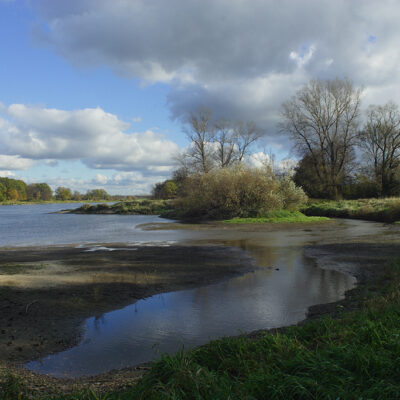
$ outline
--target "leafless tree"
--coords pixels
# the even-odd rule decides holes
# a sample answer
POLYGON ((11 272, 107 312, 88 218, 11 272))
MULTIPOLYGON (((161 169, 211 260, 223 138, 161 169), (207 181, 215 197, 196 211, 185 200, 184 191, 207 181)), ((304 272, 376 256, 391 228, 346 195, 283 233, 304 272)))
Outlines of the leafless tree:
POLYGON ((184 130, 188 138, 191 142, 187 151, 181 154, 176 158, 179 165, 188 171, 206 173, 215 167, 224 168, 242 161, 248 153, 251 145, 259 139, 262 134, 254 122, 245 122, 233 123, 232 121, 222 118, 217 120, 213 120, 211 111, 205 108, 201 108, 196 112, 192 112, 189 117, 185 126, 184 130))
POLYGON ((335 80, 312 80, 301 89, 288 101, 283 104, 281 130, 290 134, 295 141, 297 148, 302 155, 306 155, 311 158, 317 179, 325 188, 328 195, 335 198, 339 197, 341 186, 346 176, 346 171, 354 153, 354 148, 359 132, 358 123, 361 89, 355 89, 350 81, 337 79, 335 80))
POLYGON ((213 137, 214 147, 214 158, 218 166, 222 168, 229 166, 235 162, 236 160, 237 147, 235 141, 235 137, 231 122, 225 119, 218 119, 214 124, 214 133, 213 137))
POLYGON ((211 111, 205 108, 201 108, 196 112, 192 112, 189 116, 185 129, 186 134, 191 143, 187 153, 184 156, 186 163, 191 163, 195 169, 203 173, 207 173, 212 167, 213 160, 210 150, 210 144, 213 140, 214 132, 211 119, 211 111))
POLYGON ((367 121, 363 128, 360 138, 360 145, 366 152, 373 165, 373 172, 382 196, 391 195, 395 185, 396 170, 400 167, 400 114, 398 106, 394 102, 389 102, 382 106, 371 105, 367 111, 367 121))
POLYGON ((249 121, 247 122, 240 122, 236 124, 234 129, 235 133, 235 142, 237 146, 237 161, 242 162, 244 158, 248 153, 250 146, 259 139, 263 135, 262 131, 258 128, 254 122, 249 121))

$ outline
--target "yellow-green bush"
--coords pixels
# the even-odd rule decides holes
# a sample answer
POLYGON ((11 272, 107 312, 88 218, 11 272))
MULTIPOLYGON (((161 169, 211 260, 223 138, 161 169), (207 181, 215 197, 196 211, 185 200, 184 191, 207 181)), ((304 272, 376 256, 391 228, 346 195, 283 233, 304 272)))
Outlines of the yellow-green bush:
POLYGON ((258 169, 241 166, 237 166, 233 168, 225 168, 209 172, 205 174, 198 174, 190 176, 185 180, 182 197, 176 201, 176 208, 183 217, 222 219, 237 217, 260 217, 270 211, 285 208, 293 210, 305 203, 307 198, 303 191, 287 179, 280 180, 268 169, 258 169))

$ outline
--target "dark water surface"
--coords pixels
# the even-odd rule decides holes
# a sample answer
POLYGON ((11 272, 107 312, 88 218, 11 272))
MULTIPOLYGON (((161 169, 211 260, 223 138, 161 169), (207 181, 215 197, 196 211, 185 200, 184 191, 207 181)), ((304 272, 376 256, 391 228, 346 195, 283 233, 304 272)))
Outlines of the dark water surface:
POLYGON ((88 319, 84 323, 82 340, 76 347, 26 364, 29 369, 59 377, 76 377, 96 374, 152 360, 161 353, 173 353, 183 347, 188 348, 202 344, 219 337, 237 335, 241 333, 293 324, 305 318, 308 306, 335 301, 343 297, 344 292, 355 285, 355 279, 349 275, 317 267, 314 261, 304 256, 304 245, 333 241, 347 242, 369 236, 384 234, 387 228, 382 224, 360 221, 346 221, 334 222, 330 228, 324 225, 267 232, 263 231, 224 229, 175 229, 170 226, 168 230, 146 231, 137 226, 143 223, 158 223, 166 220, 151 216, 47 214, 68 206, 52 204, 53 205, 0 207, 0 246, 28 245, 108 243, 122 242, 143 244, 154 242, 168 246, 172 242, 187 245, 224 245, 240 247, 251 254, 260 268, 256 271, 221 283, 188 290, 184 290, 153 296, 121 309, 88 319))

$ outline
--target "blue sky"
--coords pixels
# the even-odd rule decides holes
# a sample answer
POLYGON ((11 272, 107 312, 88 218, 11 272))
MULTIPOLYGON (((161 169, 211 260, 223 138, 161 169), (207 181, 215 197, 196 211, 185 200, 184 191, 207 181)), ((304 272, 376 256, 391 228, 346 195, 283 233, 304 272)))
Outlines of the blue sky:
POLYGON ((54 188, 61 185, 82 191, 101 186, 112 193, 147 193, 155 182, 166 179, 174 168, 174 156, 188 144, 181 123, 189 112, 201 106, 210 107, 217 117, 221 116, 234 120, 254 120, 266 134, 254 151, 259 158, 264 153, 275 153, 278 159, 295 156, 289 139, 277 131, 281 104, 312 78, 349 78, 358 86, 364 86, 363 105, 400 100, 398 86, 400 80, 398 51, 400 6, 395 0, 381 1, 377 9, 375 1, 317 0, 292 1, 256 0, 251 5, 243 0, 150 0, 68 0, 0 0, 0 175, 20 178, 30 182, 46 181, 54 188))

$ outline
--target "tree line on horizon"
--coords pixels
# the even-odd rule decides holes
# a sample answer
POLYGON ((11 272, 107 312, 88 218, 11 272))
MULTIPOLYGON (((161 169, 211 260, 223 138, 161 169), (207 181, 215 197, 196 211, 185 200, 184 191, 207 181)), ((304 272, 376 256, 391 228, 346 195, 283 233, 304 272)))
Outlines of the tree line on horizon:
MULTIPOLYGON (((301 88, 298 92, 282 105, 279 132, 290 137, 300 158, 292 177, 295 184, 301 187, 310 198, 363 198, 395 196, 400 195, 400 109, 394 102, 390 101, 383 105, 370 105, 363 115, 360 108, 362 89, 356 88, 347 78, 333 80, 312 80, 301 88)), ((180 167, 173 173, 173 177, 154 186, 152 195, 156 198, 174 198, 179 194, 186 178, 195 175, 207 174, 215 170, 230 168, 242 164, 250 149, 264 134, 253 122, 235 122, 224 119, 213 119, 211 110, 201 108, 190 114, 184 125, 184 130, 190 143, 189 148, 176 159, 180 167)))
POLYGON ((37 183, 27 184, 22 180, 4 177, 0 177, 0 201, 46 201, 57 200, 64 201, 71 200, 75 201, 92 200, 96 201, 101 200, 112 200, 115 198, 121 198, 127 196, 110 196, 105 189, 92 189, 83 194, 77 191, 72 192, 70 188, 59 186, 54 192, 47 183, 37 183))

